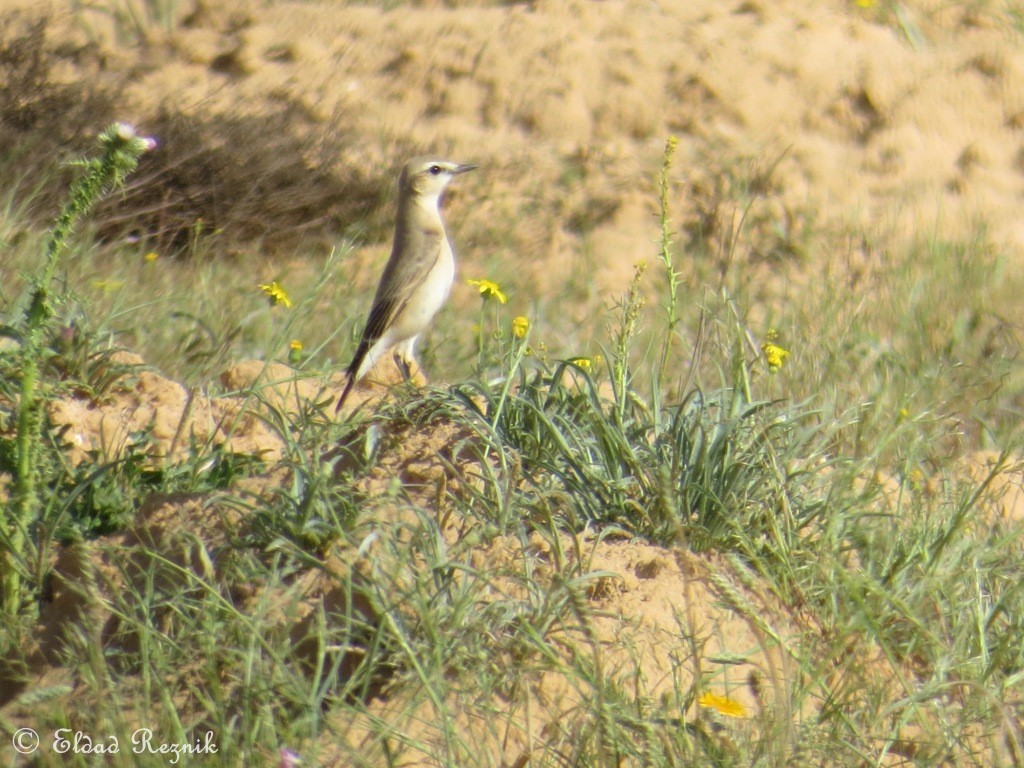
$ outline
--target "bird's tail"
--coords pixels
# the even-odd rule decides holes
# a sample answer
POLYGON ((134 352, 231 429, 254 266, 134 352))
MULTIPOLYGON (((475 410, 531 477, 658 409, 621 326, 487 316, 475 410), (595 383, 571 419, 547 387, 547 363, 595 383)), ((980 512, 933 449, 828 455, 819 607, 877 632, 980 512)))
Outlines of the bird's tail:
POLYGON ((343 405, 350 393, 356 381, 355 373, 349 372, 347 378, 347 382, 343 391, 336 405, 335 414, 339 413, 343 405))
POLYGON ((370 351, 370 343, 364 332, 364 337, 361 341, 351 362, 347 370, 347 380, 346 385, 339 399, 335 409, 335 415, 339 412, 355 384, 367 371, 372 364, 373 358, 367 361, 367 355, 370 351))

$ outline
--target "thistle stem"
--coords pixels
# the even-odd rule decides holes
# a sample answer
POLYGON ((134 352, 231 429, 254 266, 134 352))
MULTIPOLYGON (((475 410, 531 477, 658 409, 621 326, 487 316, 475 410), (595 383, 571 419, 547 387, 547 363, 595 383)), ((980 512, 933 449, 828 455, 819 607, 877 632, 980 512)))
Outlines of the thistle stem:
POLYGON ((78 163, 86 170, 72 185, 69 196, 54 224, 46 248, 46 262, 41 274, 33 280, 32 296, 24 318, 20 353, 23 370, 17 420, 16 457, 16 474, 13 485, 11 516, 0 522, 0 541, 4 547, 0 559, 0 586, 3 614, 11 619, 19 613, 24 600, 21 577, 29 543, 29 534, 40 515, 40 502, 38 497, 36 456, 41 443, 42 408, 38 392, 40 365, 46 354, 44 339, 60 300, 50 296, 50 288, 74 226, 103 196, 123 185, 125 179, 137 166, 140 156, 155 145, 151 139, 139 137, 129 125, 115 124, 99 135, 100 157, 78 163))

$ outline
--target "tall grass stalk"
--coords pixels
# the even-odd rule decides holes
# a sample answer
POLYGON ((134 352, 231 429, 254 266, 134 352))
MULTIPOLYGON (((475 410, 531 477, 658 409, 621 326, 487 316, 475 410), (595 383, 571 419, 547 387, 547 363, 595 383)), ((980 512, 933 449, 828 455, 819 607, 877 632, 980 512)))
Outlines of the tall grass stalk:
POLYGON ((659 257, 666 269, 668 297, 665 307, 666 317, 666 325, 662 342, 662 351, 655 383, 661 390, 668 365, 668 359, 676 328, 680 321, 678 306, 678 296, 679 274, 675 269, 672 254, 672 236, 668 197, 669 187, 669 172, 671 168, 672 159, 678 144, 676 137, 670 136, 666 143, 661 168, 659 186, 659 217, 661 233, 659 257))
POLYGON ((62 297, 51 295, 51 285, 75 224, 105 195, 122 185, 129 174, 136 168, 140 156, 155 145, 151 139, 139 137, 131 126, 116 123, 99 135, 100 155, 77 163, 86 170, 72 185, 69 198, 55 222, 46 246, 46 262, 40 275, 31 280, 31 298, 20 329, 20 352, 23 372, 17 414, 17 435, 15 447, 15 470, 12 514, 0 523, 0 535, 4 548, 0 562, 0 579, 4 614, 11 618, 18 613, 21 603, 21 571, 30 529, 38 517, 40 506, 36 486, 35 458, 40 444, 41 406, 38 390, 40 365, 47 353, 45 339, 62 297))
POLYGON ((621 319, 618 327, 612 330, 613 345, 611 371, 612 378, 611 382, 616 405, 616 413, 620 423, 624 419, 628 406, 629 393, 632 383, 632 376, 630 368, 630 355, 640 319, 646 302, 641 290, 641 280, 647 266, 645 262, 641 262, 636 265, 633 278, 627 293, 619 305, 621 319))

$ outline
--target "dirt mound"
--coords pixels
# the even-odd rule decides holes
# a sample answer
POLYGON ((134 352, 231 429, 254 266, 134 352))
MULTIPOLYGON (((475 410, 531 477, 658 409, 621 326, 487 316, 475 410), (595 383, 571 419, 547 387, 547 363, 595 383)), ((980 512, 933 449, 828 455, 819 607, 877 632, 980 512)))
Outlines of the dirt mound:
MULTIPOLYGON (((323 669, 323 624, 357 619, 364 628, 335 664, 344 676, 356 674, 376 631, 398 616, 415 625, 414 607, 392 601, 438 567, 415 542, 436 526, 448 550, 467 557, 457 584, 485 573, 482 603, 506 601, 521 610, 542 595, 554 605, 546 655, 520 670, 524 683, 494 701, 449 700, 459 736, 505 765, 525 765, 537 749, 572 744, 596 689, 586 682, 591 674, 613 682, 637 700, 655 702, 692 690, 688 708, 669 721, 649 721, 644 728, 695 728, 708 739, 756 738, 763 728, 786 728, 813 721, 822 703, 837 695, 854 696, 861 685, 901 695, 900 685, 889 677, 895 660, 879 656, 870 643, 831 644, 829 630, 763 588, 741 560, 646 544, 611 535, 495 536, 480 519, 462 516, 444 501, 476 488, 485 451, 469 451, 475 436, 437 416, 426 425, 413 417, 377 438, 373 464, 353 488, 362 498, 379 500, 351 537, 324 548, 319 566, 297 569, 286 583, 236 582, 235 547, 258 527, 259 506, 271 503, 276 487, 293 479, 274 465, 287 454, 286 437, 271 425, 332 410, 340 385, 299 377, 289 367, 251 362, 232 367, 221 377, 228 394, 209 398, 140 368, 99 403, 58 400, 50 417, 82 438, 70 455, 77 461, 116 457, 131 447, 130 437, 148 430, 153 461, 179 458, 196 439, 262 457, 270 472, 239 483, 247 507, 222 494, 154 494, 147 499, 126 531, 60 549, 53 569, 51 587, 26 663, 29 679, 57 686, 71 682, 59 663, 77 637, 97 637, 111 653, 131 655, 139 642, 121 602, 155 583, 168 595, 214 590, 243 613, 259 610, 270 630, 291 637, 288 664, 312 677, 323 669), (807 653, 837 654, 834 678, 807 679, 797 660, 807 653), (503 713, 497 728, 485 713, 497 710, 503 713)), ((355 752, 367 760, 393 749, 408 764, 434 765, 431 755, 450 747, 431 716, 435 704, 409 688, 391 689, 385 676, 365 687, 365 720, 348 714, 306 751, 324 765, 344 765, 355 752), (380 739, 379 722, 390 722, 403 738, 389 747, 380 739)), ((999 525, 1016 513, 1021 490, 1003 475, 999 525)), ((496 666, 524 650, 498 637, 492 647, 496 666)), ((151 620, 171 633, 175 614, 170 604, 151 620)), ((909 743, 929 737, 915 728, 897 731, 909 743)), ((980 456, 969 471, 984 473, 995 457, 980 456)), ((898 765, 899 743, 888 759, 898 765)), ((187 696, 178 705, 188 712, 187 696)))
MULTIPOLYGON (((199 448, 208 449, 215 446, 231 453, 257 456, 270 464, 281 459, 284 438, 274 425, 310 410, 334 416, 334 406, 344 386, 344 376, 338 373, 329 380, 301 374, 285 364, 250 361, 238 363, 221 374, 220 383, 232 395, 212 398, 198 388, 188 388, 147 368, 138 356, 128 353, 116 353, 109 363, 126 370, 98 400, 72 396, 50 401, 49 419, 69 447, 68 459, 75 465, 87 460, 111 460, 138 448, 151 458, 179 462, 199 448)), ((402 382, 401 373, 387 360, 357 386, 345 412, 386 395, 388 388, 402 382)))
MULTIPOLYGON (((555 548, 541 536, 534 536, 525 548, 514 538, 500 537, 474 547, 473 557, 481 568, 500 574, 502 566, 529 561, 535 582, 531 585, 567 601, 565 613, 551 629, 558 658, 549 658, 526 675, 530 684, 506 701, 478 702, 469 707, 452 702, 462 736, 509 766, 529 758, 533 748, 573 738, 568 726, 592 692, 577 674, 594 662, 597 673, 618 681, 637 696, 651 700, 696 687, 715 691, 742 715, 734 727, 750 728, 769 710, 778 718, 799 673, 789 655, 807 631, 772 600, 742 585, 742 574, 721 558, 696 558, 687 552, 611 539, 560 540, 555 548), (509 710, 498 730, 482 716, 489 707, 509 710), (577 572, 577 586, 567 591, 562 581, 566 572, 577 572)), ((272 633, 274 621, 293 639, 290 663, 314 676, 322 650, 314 639, 326 614, 330 623, 355 613, 371 628, 384 621, 375 590, 413 583, 424 564, 394 557, 386 539, 408 529, 390 526, 386 515, 375 518, 373 544, 336 546, 324 556, 323 567, 304 571, 287 586, 231 583, 231 547, 227 546, 247 524, 236 510, 203 496, 152 497, 126 532, 62 549, 53 570, 52 593, 40 618, 36 647, 27 660, 29 679, 51 685, 71 682, 59 664, 70 644, 83 635, 99 637, 110 654, 137 653, 135 633, 122 617, 122 596, 140 592, 155 573, 168 594, 187 594, 203 586, 222 590, 243 613, 262 605, 272 633)), ((417 703, 408 691, 390 691, 384 678, 371 689, 365 722, 339 721, 335 726, 343 741, 331 735, 308 747, 322 765, 345 765, 355 751, 368 760, 380 750, 378 722, 389 721, 403 733, 402 741, 422 748, 397 748, 407 764, 433 764, 428 756, 443 737, 430 718, 430 703, 417 703)), ((510 575, 493 579, 491 589, 511 600, 529 604, 526 583, 510 575)), ((353 644, 340 664, 350 675, 358 666, 365 650, 353 644)), ((150 621, 171 633, 175 614, 170 604, 150 621)), ((468 533, 454 526, 443 531, 453 547, 468 533)), ((495 663, 513 649, 494 643, 495 663)), ((673 728, 696 715, 681 711, 673 728)), ((179 703, 184 717, 188 710, 187 697, 179 703)), ((416 458, 429 462, 430 452, 416 458)))
MULTIPOLYGON (((615 215, 617 231, 657 231, 646 207, 621 205, 637 193, 647 197, 665 138, 674 132, 682 140, 678 173, 692 192, 673 207, 688 224, 761 183, 750 217, 775 222, 782 242, 757 245, 765 255, 798 245, 810 221, 839 229, 867 224, 906 236, 927 232, 954 238, 972 235, 982 212, 995 240, 1019 248, 1023 242, 1015 202, 1024 190, 1019 127, 1024 113, 1024 57, 1005 31, 1010 21, 993 11, 920 5, 897 16, 885 8, 794 3, 545 3, 529 6, 380 8, 226 0, 184 5, 166 21, 86 9, 55 17, 50 35, 59 66, 52 74, 20 64, 23 79, 57 81, 65 89, 108 81, 119 115, 156 134, 168 151, 147 157, 128 201, 138 214, 157 207, 167 235, 229 226, 229 237, 262 238, 287 232, 329 236, 361 223, 378 240, 388 229, 373 213, 392 193, 388 181, 406 156, 429 149, 479 163, 486 169, 461 192, 475 200, 470 226, 505 237, 533 285, 554 287, 562 273, 545 274, 578 240, 615 215), (508 218, 530 199, 542 202, 533 217, 508 218), (164 200, 146 198, 158 187, 164 200)), ((597 271, 649 255, 642 237, 597 252, 597 271)))

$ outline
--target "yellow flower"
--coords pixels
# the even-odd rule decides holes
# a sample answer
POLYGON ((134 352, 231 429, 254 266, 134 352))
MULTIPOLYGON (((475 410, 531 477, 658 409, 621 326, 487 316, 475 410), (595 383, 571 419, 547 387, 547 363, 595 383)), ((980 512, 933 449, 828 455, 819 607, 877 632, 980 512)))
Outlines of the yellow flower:
POLYGON ((766 361, 770 370, 775 371, 781 368, 785 360, 790 355, 789 351, 776 345, 765 343, 762 347, 766 361))
POLYGON ((301 340, 294 339, 289 342, 289 352, 288 359, 290 363, 295 364, 301 361, 302 357, 302 351, 304 346, 301 340))
POLYGON ((507 303, 507 296, 501 291, 500 287, 496 282, 486 279, 468 279, 467 284, 478 288, 480 294, 485 300, 493 297, 503 304, 507 303))
POLYGON ((569 360, 584 371, 589 371, 591 367, 592 363, 591 358, 581 357, 577 357, 569 360))
POLYGON ((728 717, 742 718, 747 716, 747 711, 745 706, 740 702, 725 696, 720 696, 710 692, 704 692, 699 699, 699 705, 704 708, 712 709, 722 715, 728 717))
POLYGON ((304 346, 300 339, 294 339, 289 342, 289 349, 293 351, 300 352, 303 350, 304 346))
POLYGON ((524 316, 516 316, 511 323, 511 327, 513 336, 518 339, 524 339, 529 329, 530 323, 528 318, 524 316))
POLYGON ((147 253, 143 257, 146 262, 150 263, 156 261, 159 257, 158 253, 152 251, 147 253))
POLYGON ((272 307, 280 304, 287 308, 292 308, 292 302, 283 288, 275 281, 268 284, 260 284, 259 287, 268 298, 269 302, 272 307))
POLYGON ((878 0, 856 0, 856 5, 863 9, 869 9, 875 6, 878 0))
POLYGON ((761 346, 762 351, 770 372, 774 373, 781 368, 783 364, 790 354, 790 352, 775 343, 778 338, 778 332, 774 329, 769 329, 766 335, 766 340, 761 346))
POLYGON ((672 157, 679 143, 679 139, 675 135, 671 135, 667 138, 664 154, 664 164, 666 168, 672 167, 671 166, 672 157))

